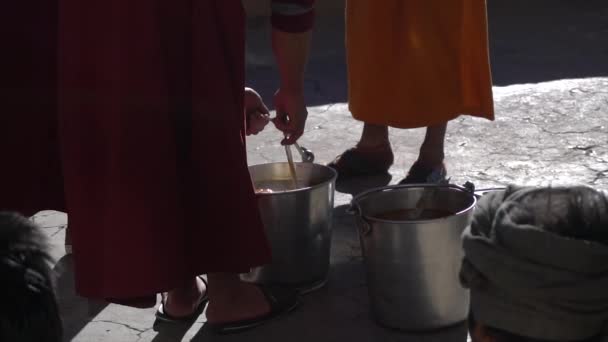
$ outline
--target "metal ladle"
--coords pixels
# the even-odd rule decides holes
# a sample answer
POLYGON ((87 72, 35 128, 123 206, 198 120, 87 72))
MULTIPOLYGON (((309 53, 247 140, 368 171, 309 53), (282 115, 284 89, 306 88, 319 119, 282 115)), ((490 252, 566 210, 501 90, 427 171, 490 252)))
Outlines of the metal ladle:
MULTIPOLYGON (((285 149, 288 161, 293 188, 296 189, 298 186, 295 164, 293 160, 293 156, 291 150, 291 146, 287 145, 286 144, 285 149)), ((295 143, 293 144, 300 155, 303 163, 313 163, 315 158, 314 153, 305 147, 301 147, 299 144, 295 143)))
POLYGON ((292 188, 296 190, 298 186, 297 181, 297 177, 295 165, 292 154, 290 145, 284 145, 287 157, 292 183, 292 188))
POLYGON ((301 147, 298 143, 294 143, 294 145, 301 156, 302 162, 307 163, 313 163, 315 158, 314 153, 308 149, 304 147, 301 147))
MULTIPOLYGON (((293 144, 300 155, 303 163, 313 163, 315 158, 314 153, 310 150, 304 147, 301 147, 297 142, 293 144)), ((270 119, 271 122, 275 122, 276 119, 277 121, 277 117, 270 119)))

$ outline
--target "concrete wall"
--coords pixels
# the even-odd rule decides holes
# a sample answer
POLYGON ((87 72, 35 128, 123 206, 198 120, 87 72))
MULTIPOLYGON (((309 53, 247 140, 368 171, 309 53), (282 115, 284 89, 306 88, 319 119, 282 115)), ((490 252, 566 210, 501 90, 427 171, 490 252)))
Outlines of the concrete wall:
MULTIPOLYGON (((344 6, 345 0, 317 0, 315 6, 317 10, 317 14, 321 16, 332 15, 342 15, 344 10, 344 6)), ((249 16, 252 17, 267 16, 269 12, 269 8, 270 0, 243 0, 243 3, 246 9, 249 16)))

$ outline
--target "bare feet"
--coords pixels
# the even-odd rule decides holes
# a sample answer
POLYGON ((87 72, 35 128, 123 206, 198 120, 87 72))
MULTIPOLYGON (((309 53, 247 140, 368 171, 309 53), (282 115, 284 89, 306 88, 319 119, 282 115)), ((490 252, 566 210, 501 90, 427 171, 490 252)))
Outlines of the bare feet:
POLYGON ((209 290, 210 300, 206 314, 208 322, 213 324, 217 324, 240 321, 260 317, 270 313, 271 309, 270 305, 260 288, 255 285, 242 282, 236 274, 211 274, 208 276, 209 284, 209 290))
POLYGON ((388 137, 388 127, 375 125, 365 124, 361 138, 356 147, 346 150, 327 165, 338 172, 339 182, 354 177, 356 177, 387 173, 394 160, 394 157, 388 137))
POLYGON ((192 314, 197 308, 204 296, 206 295, 207 289, 202 279, 196 277, 192 281, 177 289, 170 291, 166 294, 166 298, 163 304, 163 309, 169 316, 178 318, 181 317, 186 317, 192 314))
POLYGON ((447 126, 447 123, 427 127, 425 139, 420 149, 419 155, 417 160, 411 167, 405 179, 404 178, 399 184, 430 183, 440 183, 445 181, 447 173, 444 163, 444 143, 447 126))
MULTIPOLYGON (((436 167, 442 164, 444 159, 444 144, 447 127, 447 123, 440 124, 427 127, 425 138, 421 146, 417 162, 422 165, 432 167, 436 167)), ((363 152, 367 151, 374 152, 380 150, 390 150, 391 148, 389 139, 388 128, 387 126, 369 124, 365 123, 360 140, 357 145, 356 149, 363 152)))

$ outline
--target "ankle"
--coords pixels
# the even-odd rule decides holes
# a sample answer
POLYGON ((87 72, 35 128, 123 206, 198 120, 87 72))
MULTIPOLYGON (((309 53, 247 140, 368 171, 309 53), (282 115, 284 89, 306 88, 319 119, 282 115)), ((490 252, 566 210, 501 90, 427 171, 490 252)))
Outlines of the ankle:
POLYGON ((271 309, 270 305, 261 290, 256 286, 252 284, 242 283, 237 289, 218 291, 212 293, 206 315, 209 322, 216 323, 220 323, 230 321, 253 318, 268 313, 271 309))
POLYGON ((420 150, 417 162, 423 165, 433 167, 437 166, 442 164, 445 158, 445 155, 442 146, 427 146, 423 145, 420 150))
POLYGON ((365 152, 371 152, 375 153, 379 152, 390 151, 392 152, 392 148, 389 142, 387 141, 385 142, 379 142, 373 143, 365 142, 367 143, 360 142, 356 144, 355 148, 360 151, 365 152))
POLYGON ((384 126, 365 124, 363 130, 359 143, 356 145, 365 148, 371 148, 390 147, 389 137, 388 132, 388 127, 384 126))
POLYGON ((168 296, 172 302, 179 304, 191 303, 193 301, 199 298, 204 291, 206 291, 203 284, 198 283, 203 281, 196 278, 191 281, 185 284, 168 292, 168 296))
POLYGON ((210 297, 214 303, 218 304, 221 306, 229 306, 237 305, 248 297, 251 296, 255 289, 253 285, 243 283, 236 286, 229 286, 220 288, 211 286, 210 293, 210 297))
POLYGON ((419 156, 415 163, 425 167, 431 168, 435 168, 442 165, 444 161, 444 157, 442 156, 419 156))

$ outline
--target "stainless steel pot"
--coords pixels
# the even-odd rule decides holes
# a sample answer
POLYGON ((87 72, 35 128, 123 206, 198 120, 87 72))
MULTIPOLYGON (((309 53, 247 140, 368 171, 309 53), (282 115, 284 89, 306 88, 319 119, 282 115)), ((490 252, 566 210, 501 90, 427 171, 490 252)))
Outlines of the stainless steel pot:
MULTIPOLYGON (((322 165, 307 163, 296 163, 296 171, 299 183, 311 185, 295 190, 271 193, 258 193, 257 197, 261 214, 272 250, 272 264, 259 267, 242 276, 243 280, 261 283, 287 285, 300 288, 304 293, 320 287, 326 282, 329 266, 335 184, 337 173, 332 169, 322 165)), ((271 163, 252 166, 249 169, 254 183, 273 181, 287 181, 291 179, 288 163, 271 163)))
POLYGON ((470 222, 477 198, 470 190, 454 185, 439 185, 421 184, 393 186, 371 190, 353 198, 351 211, 355 213, 366 267, 369 293, 373 315, 381 325, 408 331, 425 331, 449 326, 466 320, 469 308, 469 293, 460 284, 458 275, 463 255, 461 244, 461 233, 470 222), (451 211, 453 215, 441 218, 425 220, 395 221, 375 217, 386 211, 416 208, 451 211))

